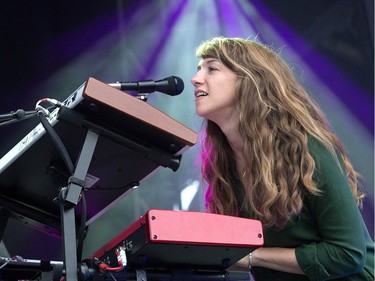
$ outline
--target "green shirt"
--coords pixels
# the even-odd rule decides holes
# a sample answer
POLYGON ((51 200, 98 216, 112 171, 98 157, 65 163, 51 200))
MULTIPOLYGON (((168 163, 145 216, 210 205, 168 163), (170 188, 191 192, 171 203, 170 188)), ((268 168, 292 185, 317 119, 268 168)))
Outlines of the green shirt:
POLYGON ((256 281, 264 281, 273 280, 277 281, 328 280, 332 279, 345 281, 374 280, 374 245, 353 196, 346 178, 335 160, 324 146, 316 141, 310 141, 309 146, 310 152, 316 163, 316 169, 314 175, 314 179, 322 193, 320 196, 307 195, 304 200, 304 207, 300 214, 287 224, 284 230, 264 229, 264 247, 278 247, 295 248, 297 261, 306 275, 291 274, 258 267, 254 267, 252 271, 256 281))

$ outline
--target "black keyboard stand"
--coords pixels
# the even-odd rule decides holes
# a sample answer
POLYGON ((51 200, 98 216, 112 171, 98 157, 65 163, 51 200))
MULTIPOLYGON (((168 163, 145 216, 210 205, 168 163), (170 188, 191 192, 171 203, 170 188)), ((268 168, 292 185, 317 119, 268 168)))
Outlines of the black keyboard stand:
POLYGON ((86 177, 91 160, 93 156, 96 145, 99 135, 91 130, 88 130, 84 144, 73 175, 73 181, 70 181, 67 188, 63 190, 62 195, 63 205, 63 211, 61 216, 62 222, 62 231, 64 254, 65 276, 65 281, 76 281, 78 272, 77 265, 77 251, 76 234, 75 211, 75 207, 78 203, 82 195, 83 188, 84 187, 77 183, 81 182, 83 183, 86 177))

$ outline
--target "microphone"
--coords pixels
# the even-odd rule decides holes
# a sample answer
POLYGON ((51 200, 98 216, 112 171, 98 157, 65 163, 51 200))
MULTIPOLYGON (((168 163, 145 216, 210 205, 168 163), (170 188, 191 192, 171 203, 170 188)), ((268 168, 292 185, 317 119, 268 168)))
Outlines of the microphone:
POLYGON ((179 95, 183 91, 184 87, 183 81, 180 77, 174 76, 168 77, 157 81, 151 80, 147 80, 135 82, 122 82, 112 83, 108 84, 108 85, 120 90, 133 90, 139 93, 151 93, 156 91, 161 92, 168 95, 173 96, 179 95))
MULTIPOLYGON (((26 115, 30 114, 30 112, 27 112, 22 109, 19 109, 15 112, 13 111, 7 114, 4 114, 0 115, 0 121, 4 121, 16 119, 22 120, 21 119, 25 118, 26 115)), ((35 113, 35 110, 34 112, 31 113, 35 113)))

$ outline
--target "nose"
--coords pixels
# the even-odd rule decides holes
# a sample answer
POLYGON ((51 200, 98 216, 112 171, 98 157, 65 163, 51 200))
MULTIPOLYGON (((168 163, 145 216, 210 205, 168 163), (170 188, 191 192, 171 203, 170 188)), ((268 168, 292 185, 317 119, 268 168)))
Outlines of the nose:
POLYGON ((203 77, 202 79, 201 74, 200 76, 198 71, 191 79, 191 82, 193 85, 194 86, 198 85, 203 84, 203 77))

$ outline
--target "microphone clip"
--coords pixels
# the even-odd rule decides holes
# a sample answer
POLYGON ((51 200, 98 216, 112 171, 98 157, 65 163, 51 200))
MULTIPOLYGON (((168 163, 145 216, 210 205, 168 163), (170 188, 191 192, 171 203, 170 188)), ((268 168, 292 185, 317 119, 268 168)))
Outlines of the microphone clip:
POLYGON ((150 93, 138 93, 136 97, 137 98, 140 100, 147 102, 148 97, 150 93))

